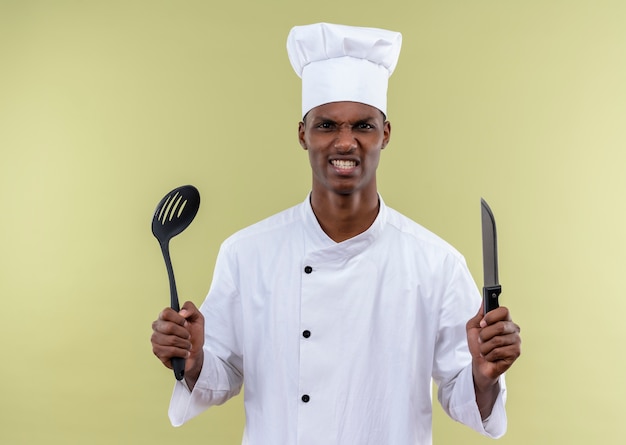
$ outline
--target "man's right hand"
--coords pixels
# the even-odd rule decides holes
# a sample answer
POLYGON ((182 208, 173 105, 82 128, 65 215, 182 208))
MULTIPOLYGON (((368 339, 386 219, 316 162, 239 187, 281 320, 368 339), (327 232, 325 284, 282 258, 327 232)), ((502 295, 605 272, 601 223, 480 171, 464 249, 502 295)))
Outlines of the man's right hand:
POLYGON ((186 359, 185 370, 185 380, 190 390, 194 387, 202 368, 203 360, 204 326, 204 317, 192 302, 186 301, 178 313, 169 307, 162 311, 152 325, 153 332, 151 338, 153 352, 167 368, 172 368, 171 359, 175 357, 181 357, 186 359))

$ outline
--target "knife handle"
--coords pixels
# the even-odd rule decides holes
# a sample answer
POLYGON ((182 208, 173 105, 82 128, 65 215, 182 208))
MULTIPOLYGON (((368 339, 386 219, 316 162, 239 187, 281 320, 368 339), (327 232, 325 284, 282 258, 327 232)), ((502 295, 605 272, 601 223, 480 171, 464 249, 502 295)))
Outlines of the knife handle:
POLYGON ((484 314, 486 314, 490 311, 499 307, 498 297, 501 293, 501 285, 495 286, 487 286, 483 287, 484 314))

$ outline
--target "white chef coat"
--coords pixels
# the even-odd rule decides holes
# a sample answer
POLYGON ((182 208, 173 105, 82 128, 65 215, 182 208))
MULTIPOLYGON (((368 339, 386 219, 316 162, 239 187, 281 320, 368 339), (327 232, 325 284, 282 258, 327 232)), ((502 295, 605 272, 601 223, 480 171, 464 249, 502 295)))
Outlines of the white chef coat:
POLYGON ((449 416, 488 436, 497 438, 506 432, 505 385, 501 378, 501 390, 489 420, 482 422, 475 400, 470 356, 467 345, 465 324, 479 309, 480 296, 462 256, 442 239, 380 202, 380 212, 370 229, 355 237, 337 244, 322 231, 308 200, 232 235, 220 248, 209 294, 200 308, 205 317, 204 366, 192 393, 181 383, 176 383, 168 415, 176 427, 213 405, 220 404, 239 393, 243 383, 246 418, 243 445, 423 445, 432 443, 431 378, 438 386, 439 401, 449 416))

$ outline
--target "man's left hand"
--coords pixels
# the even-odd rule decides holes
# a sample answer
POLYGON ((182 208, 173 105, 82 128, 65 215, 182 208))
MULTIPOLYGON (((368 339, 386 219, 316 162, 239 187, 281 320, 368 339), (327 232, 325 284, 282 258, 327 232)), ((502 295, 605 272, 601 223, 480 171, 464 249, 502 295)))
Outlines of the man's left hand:
POLYGON ((495 390, 500 375, 507 371, 521 354, 521 344, 520 327, 512 321, 509 310, 505 307, 499 307, 483 315, 483 306, 473 318, 468 321, 466 326, 469 349, 472 356, 472 367, 477 400, 483 418, 490 413, 497 394, 495 390))

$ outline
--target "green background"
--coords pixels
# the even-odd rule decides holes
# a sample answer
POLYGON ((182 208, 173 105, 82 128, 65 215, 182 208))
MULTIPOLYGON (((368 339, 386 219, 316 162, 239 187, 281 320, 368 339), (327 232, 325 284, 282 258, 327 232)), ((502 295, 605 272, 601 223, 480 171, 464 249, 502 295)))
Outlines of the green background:
MULTIPOLYGON (((207 292, 219 243, 232 232, 304 199, 311 183, 307 156, 297 142, 301 82, 289 66, 284 43, 290 26, 323 21, 401 30, 405 39, 397 70, 390 81, 389 117, 393 125, 392 140, 382 157, 378 186, 387 203, 445 238, 464 253, 478 285, 482 286, 479 198, 487 198, 498 220, 502 298, 523 330, 523 355, 509 373, 509 431, 499 444, 621 443, 624 436, 624 317, 626 151, 626 1, 477 0, 235 1, 0 1, 0 274, 2 361, 0 368, 0 443, 13 444, 240 443, 243 424, 241 396, 177 429, 170 426, 166 414, 174 378, 150 352, 151 323, 169 300, 167 278, 158 245, 150 231, 151 214, 164 193, 181 184, 192 183, 200 189, 203 204, 195 221, 171 246, 180 295, 199 304, 207 292)), ((492 442, 446 418, 437 406, 435 412, 434 443, 482 444, 492 442)))

